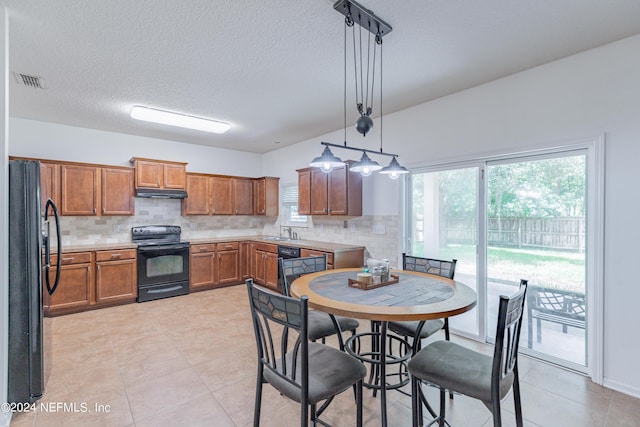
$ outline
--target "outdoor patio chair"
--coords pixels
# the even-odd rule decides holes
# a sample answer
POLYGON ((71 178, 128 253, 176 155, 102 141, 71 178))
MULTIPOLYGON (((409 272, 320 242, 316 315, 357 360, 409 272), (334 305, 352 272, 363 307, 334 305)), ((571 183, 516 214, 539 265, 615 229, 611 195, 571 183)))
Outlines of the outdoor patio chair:
POLYGON ((413 427, 422 426, 422 402, 420 388, 420 383, 425 382, 440 388, 440 414, 436 419, 440 427, 445 426, 445 390, 457 392, 482 401, 492 411, 494 427, 502 426, 500 406, 501 399, 513 388, 514 404, 517 426, 522 427, 523 423, 518 373, 518 347, 527 287, 527 280, 521 280, 519 291, 510 297, 500 296, 498 319, 493 357, 486 355, 449 341, 437 341, 428 345, 417 353, 407 364, 412 380, 412 399, 413 427))
POLYGON ((354 357, 333 347, 323 344, 310 342, 308 338, 308 296, 303 296, 298 300, 254 285, 252 278, 246 281, 257 347, 258 363, 253 426, 259 427, 263 384, 268 382, 283 395, 301 404, 300 427, 314 426, 318 423, 329 425, 318 418, 328 406, 334 396, 352 387, 355 387, 356 407, 356 425, 362 427, 362 395, 363 379, 366 373, 366 367, 354 357))

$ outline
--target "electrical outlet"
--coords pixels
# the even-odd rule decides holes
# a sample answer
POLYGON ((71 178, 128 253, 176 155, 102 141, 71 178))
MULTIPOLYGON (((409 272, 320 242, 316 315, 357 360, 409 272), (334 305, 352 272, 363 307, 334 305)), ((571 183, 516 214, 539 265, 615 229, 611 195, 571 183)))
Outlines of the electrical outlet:
POLYGON ((350 232, 355 232, 356 230, 356 226, 355 224, 351 224, 349 228, 350 232))
POLYGON ((117 224, 113 226, 113 229, 114 233, 120 233, 121 229, 121 225, 117 224))
POLYGON ((386 234, 385 224, 375 224, 373 227, 373 234, 383 235, 386 234))

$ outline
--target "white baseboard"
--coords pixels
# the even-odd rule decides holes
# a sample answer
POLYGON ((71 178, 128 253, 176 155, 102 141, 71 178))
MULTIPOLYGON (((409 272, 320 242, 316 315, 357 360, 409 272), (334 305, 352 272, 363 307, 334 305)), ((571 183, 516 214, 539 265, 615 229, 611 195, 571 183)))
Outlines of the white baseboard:
POLYGON ((12 416, 12 414, 13 413, 9 412, 0 411, 0 426, 8 427, 10 424, 12 416))
POLYGON ((640 398, 640 388, 632 387, 627 384, 605 378, 603 380, 603 386, 631 396, 636 398, 640 398))

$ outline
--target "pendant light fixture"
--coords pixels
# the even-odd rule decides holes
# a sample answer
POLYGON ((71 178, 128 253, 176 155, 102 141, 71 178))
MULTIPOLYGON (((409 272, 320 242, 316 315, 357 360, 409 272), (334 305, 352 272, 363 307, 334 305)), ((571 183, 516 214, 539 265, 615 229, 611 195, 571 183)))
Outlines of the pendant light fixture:
POLYGON ((378 163, 374 161, 369 158, 366 152, 363 152, 361 159, 350 167, 350 171, 355 172, 359 172, 363 176, 369 176, 373 171, 377 171, 383 169, 378 163))
POLYGON ((352 164, 348 170, 367 176, 376 171, 386 174, 392 179, 397 179, 400 175, 408 173, 408 170, 400 165, 397 160, 398 155, 384 152, 382 145, 382 37, 392 31, 392 27, 374 15, 372 11, 366 9, 352 0, 338 0, 334 5, 334 9, 345 15, 344 40, 344 145, 321 142, 325 147, 322 154, 309 164, 313 167, 319 167, 325 172, 331 172, 335 167, 339 167, 345 164, 341 159, 333 155, 329 147, 333 147, 362 152, 360 160, 352 164), (365 137, 373 127, 373 121, 370 117, 373 111, 373 100, 376 72, 376 53, 379 49, 380 125, 380 147, 379 151, 348 146, 346 139, 347 119, 347 86, 347 28, 352 28, 356 105, 360 116, 356 122, 356 130, 365 137), (393 157, 388 166, 383 168, 379 163, 371 159, 367 153, 393 157), (367 31, 367 40, 363 43, 362 29, 367 31), (358 37, 356 37, 355 24, 358 24, 358 37), (363 52, 366 44, 366 54, 363 52))
POLYGON ((393 157, 389 165, 381 169, 379 173, 388 175, 392 179, 399 179, 400 175, 410 173, 406 168, 402 166, 397 162, 396 157, 393 157))
POLYGON ((331 172, 334 168, 344 166, 345 164, 342 160, 334 155, 333 154, 328 146, 325 146, 323 153, 318 157, 314 158, 309 165, 313 167, 319 167, 323 172, 327 173, 331 172))

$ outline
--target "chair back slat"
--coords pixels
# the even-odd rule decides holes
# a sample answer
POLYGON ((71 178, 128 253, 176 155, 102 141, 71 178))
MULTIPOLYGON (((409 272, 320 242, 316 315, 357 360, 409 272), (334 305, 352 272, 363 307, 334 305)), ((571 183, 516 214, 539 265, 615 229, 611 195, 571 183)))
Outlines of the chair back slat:
POLYGON ((432 274, 451 279, 454 277, 457 260, 456 259, 450 260, 444 260, 432 258, 426 258, 407 255, 403 253, 403 269, 405 270, 421 272, 432 274))
POLYGON ((510 297, 500 296, 497 328, 492 371, 492 387, 498 389, 500 380, 512 373, 517 363, 519 340, 527 286, 527 280, 522 279, 520 283, 520 287, 517 293, 510 297))
POLYGON ((258 353, 258 361, 262 366, 297 387, 302 388, 307 380, 306 376, 308 368, 303 361, 300 369, 297 365, 298 360, 306 361, 308 353, 307 329, 306 325, 308 314, 308 297, 304 296, 298 300, 284 295, 276 294, 266 289, 255 286, 252 279, 248 279, 247 285, 258 353), (288 344, 294 342, 293 348, 288 344), (292 354, 287 357, 288 352, 292 354))
POLYGON ((288 296, 290 296, 290 284, 296 279, 302 275, 326 270, 327 268, 326 254, 321 256, 306 257, 285 259, 283 258, 279 258, 280 269, 282 273, 282 279, 283 293, 288 296))

